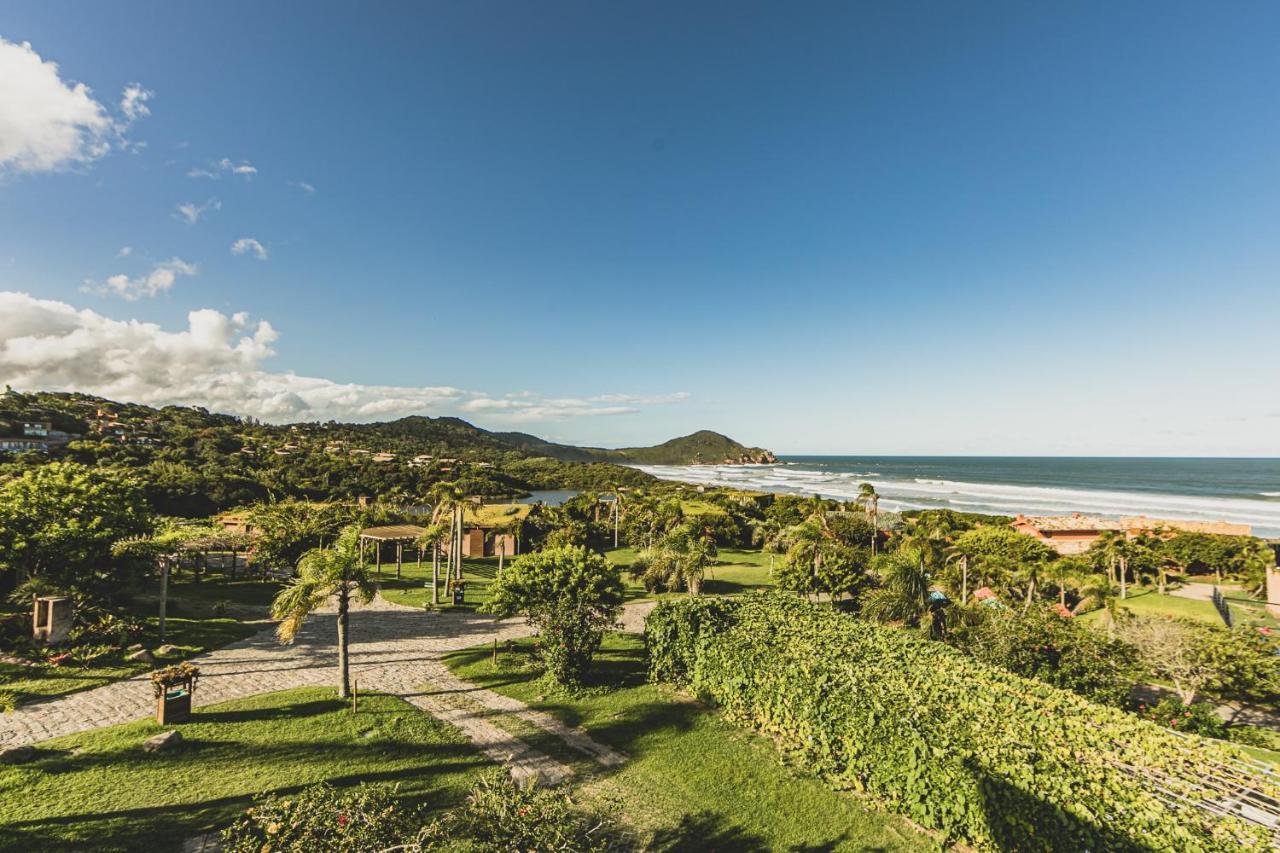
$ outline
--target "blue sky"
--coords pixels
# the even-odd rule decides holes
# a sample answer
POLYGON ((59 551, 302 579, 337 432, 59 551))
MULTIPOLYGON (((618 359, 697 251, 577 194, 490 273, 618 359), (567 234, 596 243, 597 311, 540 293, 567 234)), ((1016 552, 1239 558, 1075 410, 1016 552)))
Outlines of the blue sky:
POLYGON ((1280 8, 1272 4, 970 4, 617 4, 23 3, 0 8, 0 48, 22 73, 0 74, 0 292, 0 378, 22 387, 76 387, 153 402, 181 400, 280 419, 385 418, 420 410, 585 443, 625 446, 710 427, 781 452, 1280 455, 1280 99, 1280 8))

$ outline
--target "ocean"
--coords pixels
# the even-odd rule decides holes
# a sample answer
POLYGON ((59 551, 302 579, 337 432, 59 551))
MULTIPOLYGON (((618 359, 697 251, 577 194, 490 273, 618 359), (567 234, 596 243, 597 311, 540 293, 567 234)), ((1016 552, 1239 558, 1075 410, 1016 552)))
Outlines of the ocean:
POLYGON ((779 493, 815 495, 846 500, 856 497, 860 483, 871 482, 881 496, 880 508, 891 510, 938 508, 1005 515, 1083 513, 1105 516, 1142 515, 1172 519, 1219 520, 1252 525, 1255 536, 1280 537, 1280 459, 1203 458, 954 457, 786 456, 779 465, 741 465, 639 466, 658 478, 779 493))

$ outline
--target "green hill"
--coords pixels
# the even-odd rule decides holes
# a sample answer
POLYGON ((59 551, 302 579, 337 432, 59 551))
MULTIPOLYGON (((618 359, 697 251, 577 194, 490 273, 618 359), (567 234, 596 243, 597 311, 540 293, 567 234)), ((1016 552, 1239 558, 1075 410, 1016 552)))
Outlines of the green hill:
POLYGON ((777 461, 773 454, 765 449, 745 446, 722 434, 706 429, 689 435, 676 438, 655 446, 611 449, 572 446, 552 443, 524 433, 497 433, 493 435, 510 444, 532 453, 572 462, 610 462, 620 464, 676 465, 689 464, 733 464, 772 463, 777 461))

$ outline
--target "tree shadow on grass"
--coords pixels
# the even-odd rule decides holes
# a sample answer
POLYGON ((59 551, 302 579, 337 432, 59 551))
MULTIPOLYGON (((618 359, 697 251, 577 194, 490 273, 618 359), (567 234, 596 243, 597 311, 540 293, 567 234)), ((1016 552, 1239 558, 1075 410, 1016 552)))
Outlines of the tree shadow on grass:
POLYGON ((197 709, 191 717, 191 723, 236 723, 265 720, 295 719, 309 717, 337 711, 346 707, 348 700, 340 700, 335 698, 315 700, 282 706, 228 710, 219 710, 197 709))
MULTIPOLYGON (((255 794, 233 794, 181 804, 127 808, 13 820, 0 827, 0 850, 29 851, 94 850, 154 850, 174 848, 185 838, 228 825, 254 798, 255 794)), ((369 749, 384 749, 397 761, 419 753, 422 759, 409 766, 389 770, 326 775, 325 781, 338 788, 367 782, 395 785, 403 801, 436 809, 452 807, 462 800, 471 773, 491 765, 468 744, 413 745, 401 743, 354 745, 290 743, 254 752, 258 764, 285 763, 307 748, 320 749, 341 768, 369 758, 369 749)), ((39 768, 48 772, 62 772, 118 763, 122 757, 119 753, 53 757, 39 768)), ((178 768, 201 760, 198 750, 237 746, 233 743, 194 740, 173 753, 148 755, 146 759, 178 768)), ((296 783, 272 786, 262 793, 292 794, 316 782, 308 779, 296 783)), ((101 802, 105 807, 112 801, 107 791, 101 802)))

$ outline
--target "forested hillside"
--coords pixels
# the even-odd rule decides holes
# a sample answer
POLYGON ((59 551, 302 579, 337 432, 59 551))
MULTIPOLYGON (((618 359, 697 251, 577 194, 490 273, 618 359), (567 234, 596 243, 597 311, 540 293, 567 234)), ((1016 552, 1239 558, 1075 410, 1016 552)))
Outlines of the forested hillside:
POLYGON ((534 436, 522 433, 495 433, 497 437, 515 446, 544 455, 568 461, 601 461, 625 464, 679 465, 686 464, 735 464, 772 463, 778 461, 771 452, 762 448, 747 447, 722 434, 706 429, 689 435, 676 438, 655 446, 612 449, 580 447, 551 443, 534 436))
POLYGON ((411 417, 387 423, 368 424, 318 423, 271 425, 191 407, 153 407, 115 402, 84 394, 39 392, 26 394, 9 391, 0 397, 0 436, 21 436, 25 422, 47 422, 55 433, 46 452, 0 453, 0 478, 55 458, 127 470, 144 484, 149 502, 160 513, 193 517, 268 498, 352 499, 367 494, 411 501, 422 498, 434 482, 454 481, 468 494, 500 496, 552 488, 606 488, 649 483, 653 478, 635 469, 600 462, 580 464, 558 460, 508 444, 499 437, 456 418, 411 417))

